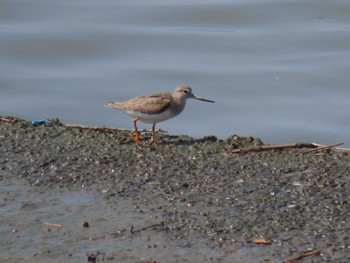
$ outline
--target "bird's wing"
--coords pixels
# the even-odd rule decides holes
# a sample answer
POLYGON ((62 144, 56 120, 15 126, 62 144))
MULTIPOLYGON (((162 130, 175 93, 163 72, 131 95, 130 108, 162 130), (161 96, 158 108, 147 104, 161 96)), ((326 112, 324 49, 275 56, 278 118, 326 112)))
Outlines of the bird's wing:
POLYGON ((155 114, 160 113, 164 111, 168 108, 170 107, 170 103, 172 97, 170 93, 157 93, 155 94, 149 94, 137 97, 129 100, 124 104, 125 108, 126 109, 140 112, 150 114, 155 114))

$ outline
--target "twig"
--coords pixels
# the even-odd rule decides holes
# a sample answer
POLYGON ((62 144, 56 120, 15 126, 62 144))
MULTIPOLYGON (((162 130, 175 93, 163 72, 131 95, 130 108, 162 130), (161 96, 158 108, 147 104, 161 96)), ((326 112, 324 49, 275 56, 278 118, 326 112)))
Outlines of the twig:
POLYGON ((278 144, 266 145, 256 146, 244 148, 237 149, 230 151, 233 153, 244 153, 254 151, 272 150, 279 149, 298 148, 313 148, 318 147, 311 143, 292 143, 290 144, 278 144))
POLYGON ((284 261, 284 263, 288 263, 296 261, 306 257, 317 255, 318 255, 322 252, 320 251, 322 250, 314 248, 311 250, 305 251, 284 261))
POLYGON ((44 225, 55 227, 61 228, 62 227, 64 226, 62 224, 58 224, 52 223, 44 222, 44 225))
POLYGON ((90 126, 86 125, 72 124, 64 124, 64 127, 69 128, 79 128, 84 129, 101 130, 109 130, 126 131, 133 131, 130 129, 120 128, 116 128, 104 126, 90 126))
POLYGON ((264 238, 256 238, 252 241, 256 244, 258 244, 269 245, 273 243, 271 241, 264 238))
POLYGON ((164 222, 163 222, 149 226, 136 230, 134 230, 134 226, 132 225, 130 229, 130 233, 133 234, 137 232, 139 232, 152 228, 162 226, 164 226, 164 222))
POLYGON ((340 147, 336 147, 333 149, 337 150, 342 151, 350 151, 350 148, 340 147))
MULTIPOLYGON (((105 126, 93 126, 74 124, 64 124, 64 127, 69 128, 79 128, 84 129, 101 130, 108 130, 123 131, 127 131, 131 132, 135 131, 133 129, 121 128, 116 128, 105 126)), ((158 133, 167 133, 167 131, 165 130, 159 129, 155 131, 158 133)), ((142 129, 138 131, 141 132, 153 132, 150 130, 142 129)))
MULTIPOLYGON (((334 147, 335 150, 344 151, 350 151, 350 148, 338 147, 334 147)), ((325 145, 314 143, 313 144, 318 147, 322 147, 325 145)))
POLYGON ((327 145, 319 147, 318 147, 314 149, 307 150, 302 152, 301 154, 304 154, 317 151, 321 151, 322 150, 331 148, 344 144, 343 142, 338 142, 338 143, 327 145))
POLYGON ((15 120, 3 117, 0 117, 0 121, 6 122, 13 123, 14 121, 15 120))

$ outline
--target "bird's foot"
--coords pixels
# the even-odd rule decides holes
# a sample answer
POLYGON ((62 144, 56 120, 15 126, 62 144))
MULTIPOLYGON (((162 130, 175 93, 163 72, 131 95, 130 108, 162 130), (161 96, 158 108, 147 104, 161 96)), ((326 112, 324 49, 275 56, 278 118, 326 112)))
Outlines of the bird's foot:
POLYGON ((138 131, 135 131, 134 134, 134 139, 135 143, 139 143, 140 141, 144 139, 145 138, 141 137, 138 131))
POLYGON ((155 146, 159 146, 159 144, 156 140, 154 136, 152 136, 150 142, 151 140, 151 145, 157 147, 155 146))

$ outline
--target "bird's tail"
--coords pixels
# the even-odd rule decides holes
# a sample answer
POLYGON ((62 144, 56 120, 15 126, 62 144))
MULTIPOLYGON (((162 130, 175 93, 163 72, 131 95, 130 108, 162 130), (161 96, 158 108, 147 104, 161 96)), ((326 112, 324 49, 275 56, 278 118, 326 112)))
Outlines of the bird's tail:
POLYGON ((114 108, 119 109, 123 108, 122 103, 112 101, 108 101, 104 106, 110 108, 114 108))

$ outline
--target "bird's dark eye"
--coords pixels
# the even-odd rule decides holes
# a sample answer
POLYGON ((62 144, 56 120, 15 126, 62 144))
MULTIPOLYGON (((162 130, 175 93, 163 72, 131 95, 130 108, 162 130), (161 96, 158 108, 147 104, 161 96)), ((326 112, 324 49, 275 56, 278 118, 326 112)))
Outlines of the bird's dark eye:
POLYGON ((188 90, 184 90, 184 93, 188 93, 188 90))

